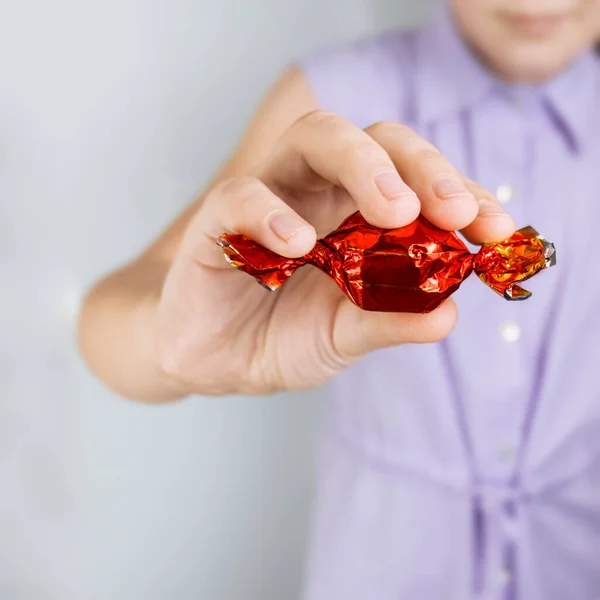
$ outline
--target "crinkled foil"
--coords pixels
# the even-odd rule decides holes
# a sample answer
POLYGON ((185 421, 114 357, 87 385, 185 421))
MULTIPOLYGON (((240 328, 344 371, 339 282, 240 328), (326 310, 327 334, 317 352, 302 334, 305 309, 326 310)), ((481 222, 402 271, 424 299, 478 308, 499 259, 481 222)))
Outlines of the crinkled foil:
POLYGON ((434 309, 459 288, 463 280, 474 271, 484 283, 508 300, 524 300, 532 294, 518 285, 543 269, 556 263, 555 245, 545 241, 532 227, 525 227, 503 242, 484 244, 477 254, 472 254, 456 233, 444 231, 432 225, 422 216, 409 225, 394 229, 382 229, 371 225, 357 212, 346 219, 339 228, 317 243, 311 252, 302 258, 292 259, 279 256, 242 235, 223 234, 218 241, 228 261, 235 267, 255 277, 260 284, 271 290, 278 289, 301 265, 310 264, 316 266, 333 278, 344 293, 360 308, 371 311, 425 313, 434 309))

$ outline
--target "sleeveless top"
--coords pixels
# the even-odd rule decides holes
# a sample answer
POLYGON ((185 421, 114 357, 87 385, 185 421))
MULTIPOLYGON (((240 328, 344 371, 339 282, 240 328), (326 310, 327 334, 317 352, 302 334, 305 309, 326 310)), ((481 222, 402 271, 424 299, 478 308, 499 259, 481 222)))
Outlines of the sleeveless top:
POLYGON ((495 80, 471 57, 444 8, 415 31, 393 32, 322 50, 300 62, 322 108, 335 112, 362 128, 383 119, 405 123, 436 145, 455 167, 497 194, 520 227, 531 224, 557 245, 558 265, 527 283, 534 296, 524 303, 507 303, 472 276, 455 295, 460 321, 448 339, 438 344, 406 346, 374 352, 331 383, 320 457, 319 479, 304 600, 600 600, 600 269, 598 265, 600 207, 600 63, 593 53, 586 54, 551 83, 536 87, 507 86, 495 80))

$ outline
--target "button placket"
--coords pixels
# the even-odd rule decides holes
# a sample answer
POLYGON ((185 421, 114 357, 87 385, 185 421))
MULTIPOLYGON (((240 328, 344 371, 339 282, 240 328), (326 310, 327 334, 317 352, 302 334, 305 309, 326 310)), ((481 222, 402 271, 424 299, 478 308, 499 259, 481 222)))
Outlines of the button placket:
POLYGON ((488 564, 482 565, 483 580, 480 580, 481 589, 475 591, 479 593, 477 599, 498 598, 502 597, 508 587, 514 585, 514 562, 517 551, 518 531, 518 520, 521 504, 525 501, 525 497, 520 489, 509 486, 479 483, 473 491, 475 515, 479 514, 483 521, 483 530, 487 533, 480 539, 481 547, 476 550, 479 556, 483 556, 488 564), (497 532, 493 537, 490 532, 497 532))

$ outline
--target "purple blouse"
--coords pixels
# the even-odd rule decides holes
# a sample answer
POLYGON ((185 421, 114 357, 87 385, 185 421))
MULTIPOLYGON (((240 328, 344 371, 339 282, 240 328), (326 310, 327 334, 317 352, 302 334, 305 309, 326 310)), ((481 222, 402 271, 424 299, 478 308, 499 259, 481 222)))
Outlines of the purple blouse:
POLYGON ((600 269, 597 264, 600 239, 600 60, 590 52, 552 82, 541 87, 510 87, 495 80, 471 57, 444 8, 417 31, 390 33, 321 51, 302 62, 321 107, 336 112, 362 128, 383 119, 406 123, 434 144, 460 170, 496 193, 520 227, 530 223, 556 244, 558 265, 527 283, 534 296, 524 303, 507 303, 472 276, 454 296, 459 308, 459 324, 446 341, 429 345, 410 345, 373 353, 332 382, 322 446, 318 494, 305 595, 306 600, 600 600, 600 384, 595 376, 600 372, 600 269))

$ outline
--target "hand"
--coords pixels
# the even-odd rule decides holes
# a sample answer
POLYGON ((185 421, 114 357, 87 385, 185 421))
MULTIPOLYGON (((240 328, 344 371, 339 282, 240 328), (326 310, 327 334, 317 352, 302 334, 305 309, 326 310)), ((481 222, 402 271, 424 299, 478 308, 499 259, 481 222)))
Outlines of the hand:
POLYGON ((391 228, 411 223, 421 211, 432 223, 446 230, 461 230, 475 243, 505 239, 515 231, 513 222, 490 193, 460 175, 433 146, 405 126, 384 121, 362 131, 334 114, 316 111, 300 119, 285 133, 268 160, 250 177, 229 179, 211 190, 187 229, 184 240, 168 274, 156 312, 158 362, 163 370, 187 394, 260 394, 318 386, 373 349, 401 344, 438 341, 450 332, 456 320, 455 304, 450 300, 428 315, 377 313, 362 311, 352 304, 329 277, 313 267, 303 267, 275 293, 267 292, 248 276, 229 267, 215 241, 223 232, 242 233, 278 254, 296 258, 309 252, 318 238, 326 235, 358 208, 371 224, 391 228))

